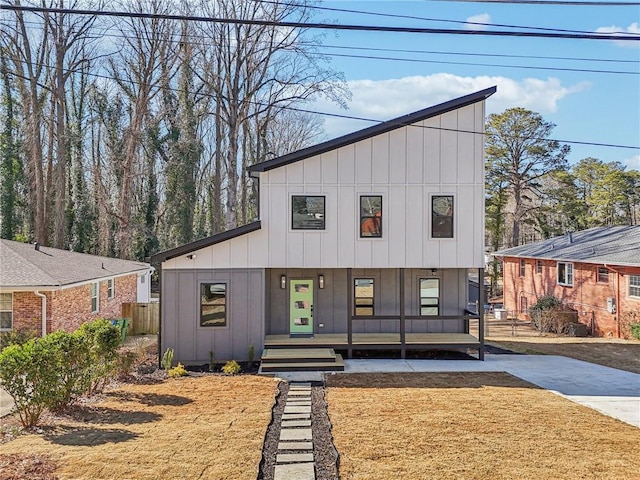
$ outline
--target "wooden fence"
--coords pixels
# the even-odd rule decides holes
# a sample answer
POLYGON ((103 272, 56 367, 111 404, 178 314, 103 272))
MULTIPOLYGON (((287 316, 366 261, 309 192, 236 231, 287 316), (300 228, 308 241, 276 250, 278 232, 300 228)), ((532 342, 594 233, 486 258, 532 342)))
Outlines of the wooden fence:
POLYGON ((122 317, 131 319, 130 325, 127 332, 128 335, 155 334, 159 332, 159 302, 153 303, 122 303, 122 317))

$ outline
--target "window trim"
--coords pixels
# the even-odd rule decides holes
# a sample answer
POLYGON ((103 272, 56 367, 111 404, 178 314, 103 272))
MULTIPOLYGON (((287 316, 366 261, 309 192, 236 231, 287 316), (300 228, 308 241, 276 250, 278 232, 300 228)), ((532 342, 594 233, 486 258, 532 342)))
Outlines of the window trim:
POLYGON ((574 266, 573 262, 565 262, 557 261, 557 284, 563 286, 573 287, 574 277, 574 266), (565 278, 561 281, 560 274, 560 265, 565 265, 565 278))
POLYGON ((208 282, 200 282, 199 287, 198 301, 199 305, 198 327, 207 329, 210 328, 227 328, 229 325, 229 295, 228 282, 218 281, 210 281, 208 282), (203 325, 203 314, 202 291, 203 287, 208 286, 213 286, 216 285, 224 285, 224 322, 220 324, 203 325))
POLYGON ((375 278, 371 277, 357 277, 353 279, 353 317, 370 316, 375 316, 375 311, 376 283, 375 278), (357 297, 356 294, 357 282, 360 280, 370 280, 372 287, 372 297, 357 297), (362 315, 357 314, 358 308, 368 308, 371 307, 371 314, 362 315), (371 298, 371 305, 358 305, 357 302, 358 299, 368 299, 371 298))
POLYGON ((628 289, 627 292, 629 297, 636 299, 640 299, 640 275, 629 275, 628 285, 628 289), (632 289, 636 289, 638 290, 633 293, 632 294, 632 289), (633 285, 632 282, 632 278, 633 280, 633 285))
POLYGON ((107 298, 110 299, 114 299, 115 297, 115 278, 111 278, 107 279, 107 298))
POLYGON ((359 237, 362 239, 383 238, 383 195, 365 194, 360 194, 359 197, 359 237), (371 215, 364 215, 363 212, 362 201, 366 198, 380 198, 380 207, 379 214, 371 215), (367 235, 363 234, 363 223, 366 219, 370 219, 375 224, 378 220, 378 234, 367 235))
POLYGON ((528 314, 529 313, 528 306, 528 297, 523 295, 520 298, 519 307, 520 313, 524 314, 528 314))
POLYGON ((542 274, 543 272, 543 261, 541 260, 537 260, 536 263, 536 274, 542 274))
POLYGON ((0 295, 10 295, 10 299, 11 306, 10 304, 11 309, 10 310, 2 309, 1 304, 0 302, 0 312, 7 313, 5 312, 10 312, 11 316, 11 326, 7 328, 2 328, 0 325, 0 331, 5 332, 13 331, 13 307, 14 309, 13 300, 13 292, 1 292, 0 295))
POLYGON ((296 231, 326 231, 326 195, 314 194, 297 194, 291 195, 290 210, 290 217, 291 221, 290 226, 291 230, 296 231), (294 226, 294 217, 293 219, 294 211, 293 212, 294 204, 294 198, 322 198, 323 212, 322 214, 323 216, 322 228, 310 228, 298 227, 294 226))
POLYGON ((440 316, 441 294, 441 283, 440 278, 436 277, 419 277, 418 282, 418 296, 419 302, 418 306, 419 312, 419 316, 426 317, 440 316), (421 286, 422 280, 435 280, 437 283, 438 297, 422 297, 422 290, 421 286), (432 308, 435 307, 437 312, 435 315, 431 315, 423 314, 422 311, 423 306, 432 308), (434 305, 423 305, 423 299, 436 299, 437 303, 434 305))
POLYGON ((91 282, 91 313, 98 313, 100 310, 100 282, 91 282), (95 310, 94 307, 94 298, 95 300, 95 310), (94 291, 95 288, 95 293, 94 291))
POLYGON ((522 258, 520 259, 519 268, 519 276, 521 277, 525 277, 526 275, 526 259, 522 258))
POLYGON ((430 197, 430 238, 439 240, 444 239, 455 239, 455 208, 456 204, 455 199, 455 195, 451 194, 432 194, 430 197), (435 233, 434 226, 436 219, 439 216, 449 218, 451 219, 450 235, 437 236, 433 233, 435 233), (440 198, 451 198, 451 213, 449 216, 441 215, 436 215, 434 208, 434 201, 440 198))
POLYGON ((610 280, 610 270, 606 267, 604 267, 598 266, 596 270, 596 282, 599 283, 605 284, 609 284, 610 280), (606 281, 602 279, 606 277, 606 281))

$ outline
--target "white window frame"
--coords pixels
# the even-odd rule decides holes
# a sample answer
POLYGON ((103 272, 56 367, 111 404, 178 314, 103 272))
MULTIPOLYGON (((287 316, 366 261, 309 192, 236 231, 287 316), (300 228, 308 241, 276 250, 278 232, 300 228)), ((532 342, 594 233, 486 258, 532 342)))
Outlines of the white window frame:
POLYGON ((5 312, 10 312, 11 314, 11 326, 8 328, 1 328, 0 326, 0 331, 12 331, 13 329, 13 293, 11 292, 2 292, 0 295, 10 295, 11 301, 11 309, 9 310, 0 308, 0 312, 7 313, 5 312))
POLYGON ((557 262, 557 284, 564 286, 573 286, 574 278, 574 264, 571 262, 557 262), (561 278, 561 265, 565 266, 564 267, 564 274, 565 272, 564 278, 561 278))
POLYGON ((628 290, 629 297, 640 298, 640 275, 629 275, 628 290))
POLYGON ((541 260, 537 260, 536 263, 536 274, 542 274, 543 272, 543 261, 541 260))
POLYGON ((114 278, 110 278, 108 279, 107 280, 107 299, 111 299, 115 298, 115 280, 114 278))
POLYGON ((91 283, 91 313, 95 313, 99 312, 100 306, 100 287, 99 282, 95 282, 91 283), (95 310, 93 306, 94 299, 95 297, 95 306, 96 304, 95 310), (95 292, 94 294, 94 290, 95 288, 95 292))

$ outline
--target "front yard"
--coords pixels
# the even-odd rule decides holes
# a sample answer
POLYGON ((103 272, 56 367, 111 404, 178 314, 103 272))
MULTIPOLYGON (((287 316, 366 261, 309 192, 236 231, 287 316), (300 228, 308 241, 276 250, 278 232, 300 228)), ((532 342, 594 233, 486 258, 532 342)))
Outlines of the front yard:
POLYGON ((0 480, 27 478, 149 480, 172 479, 256 479, 265 432, 271 418, 271 412, 277 388, 276 379, 252 376, 205 376, 200 378, 188 377, 145 385, 125 385, 104 395, 103 401, 74 408, 70 415, 49 418, 37 433, 22 435, 0 446, 0 466, 5 455, 12 454, 26 454, 55 464, 55 476, 31 477, 19 472, 12 476, 12 470, 20 467, 20 462, 8 462, 0 470, 0 480))

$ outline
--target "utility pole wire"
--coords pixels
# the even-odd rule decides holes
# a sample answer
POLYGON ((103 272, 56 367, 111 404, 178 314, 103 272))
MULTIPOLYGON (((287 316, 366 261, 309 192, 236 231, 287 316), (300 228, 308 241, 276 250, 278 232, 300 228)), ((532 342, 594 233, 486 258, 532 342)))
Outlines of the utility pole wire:
POLYGON ((640 41, 640 35, 627 34, 623 35, 615 34, 580 34, 541 32, 502 31, 443 29, 412 27, 399 27, 364 25, 347 25, 323 23, 311 23, 223 18, 167 14, 157 14, 113 11, 90 10, 2 5, 0 10, 23 11, 37 13, 53 13, 100 16, 191 21, 240 25, 250 25, 297 28, 314 29, 406 33, 490 36, 547 38, 619 41, 640 41))

